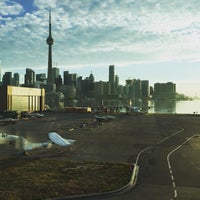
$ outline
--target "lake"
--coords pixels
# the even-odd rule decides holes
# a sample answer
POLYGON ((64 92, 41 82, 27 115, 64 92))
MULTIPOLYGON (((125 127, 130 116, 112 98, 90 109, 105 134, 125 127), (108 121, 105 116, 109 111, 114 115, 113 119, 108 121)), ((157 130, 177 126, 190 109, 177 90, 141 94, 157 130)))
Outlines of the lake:
POLYGON ((151 107, 149 111, 149 113, 169 113, 186 114, 194 114, 192 113, 200 114, 200 100, 195 100, 191 101, 159 101, 151 102, 151 107))

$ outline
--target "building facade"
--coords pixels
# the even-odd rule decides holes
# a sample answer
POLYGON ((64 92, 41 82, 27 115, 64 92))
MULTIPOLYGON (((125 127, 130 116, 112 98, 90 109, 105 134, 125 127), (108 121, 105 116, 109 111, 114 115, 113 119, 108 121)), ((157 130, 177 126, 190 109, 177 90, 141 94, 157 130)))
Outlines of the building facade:
POLYGON ((3 111, 43 111, 45 108, 45 91, 44 89, 34 88, 21 87, 9 86, 2 86, 0 89, 0 110, 3 111))
POLYGON ((154 94, 153 96, 154 100, 164 99, 173 100, 175 99, 176 91, 176 84, 172 83, 173 82, 169 82, 167 83, 155 83, 154 86, 154 94))

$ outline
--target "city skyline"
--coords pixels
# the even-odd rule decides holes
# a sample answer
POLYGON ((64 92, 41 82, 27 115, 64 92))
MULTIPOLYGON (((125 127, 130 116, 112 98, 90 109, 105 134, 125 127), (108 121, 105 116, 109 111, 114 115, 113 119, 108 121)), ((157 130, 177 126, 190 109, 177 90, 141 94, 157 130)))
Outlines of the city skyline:
POLYGON ((178 0, 172 2, 151 0, 138 1, 136 0, 125 0, 121 1, 113 0, 102 0, 104 1, 87 0, 83 3, 81 0, 65 1, 54 0, 50 1, 32 0, 25 2, 21 0, 3 0, 0 4, 2 9, 0 12, 0 41, 1 45, 0 56, 2 70, 1 74, 9 71, 18 72, 22 77, 25 73, 26 68, 31 68, 37 73, 47 73, 47 54, 48 50, 45 41, 48 35, 49 18, 48 17, 48 10, 50 5, 52 12, 52 34, 55 40, 53 47, 53 61, 54 65, 60 68, 60 74, 67 70, 78 75, 85 77, 92 71, 97 82, 99 80, 108 81, 108 65, 115 65, 115 71, 119 76, 120 84, 125 84, 125 80, 129 78, 145 80, 149 80, 151 85, 157 82, 174 82, 177 86, 177 92, 192 96, 196 95, 200 95, 200 62, 199 58, 200 54, 200 15, 198 11, 200 7, 200 3, 193 0, 185 2, 178 0))

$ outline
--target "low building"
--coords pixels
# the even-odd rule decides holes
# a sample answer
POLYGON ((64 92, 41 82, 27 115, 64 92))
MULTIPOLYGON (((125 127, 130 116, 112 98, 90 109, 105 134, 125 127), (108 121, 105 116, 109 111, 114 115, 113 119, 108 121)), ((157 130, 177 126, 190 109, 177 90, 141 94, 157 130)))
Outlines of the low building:
POLYGON ((4 86, 0 87, 0 110, 3 111, 15 111, 13 110, 22 111, 43 111, 45 107, 45 91, 44 89, 34 88, 23 87, 7 86, 4 86))

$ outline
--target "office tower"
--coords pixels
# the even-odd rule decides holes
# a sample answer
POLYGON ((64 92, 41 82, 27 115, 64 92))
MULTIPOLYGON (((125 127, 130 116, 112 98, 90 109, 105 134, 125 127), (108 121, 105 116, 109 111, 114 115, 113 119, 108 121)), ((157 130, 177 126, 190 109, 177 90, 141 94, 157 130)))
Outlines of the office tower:
POLYGON ((58 75, 55 79, 54 81, 56 85, 56 91, 60 91, 60 89, 62 85, 62 79, 61 75, 58 75))
POLYGON ((133 83, 135 91, 135 98, 136 100, 141 99, 142 95, 142 87, 141 80, 139 79, 136 80, 135 78, 133 81, 133 83))
POLYGON ((12 77, 12 72, 5 72, 5 73, 2 78, 2 85, 11 85, 12 77))
POLYGON ((55 81, 58 77, 59 79, 59 68, 54 67, 53 69, 52 67, 52 82, 55 83, 55 81))
POLYGON ((24 81, 26 86, 29 86, 34 84, 35 82, 35 73, 32 69, 28 68, 26 68, 25 81, 24 81))
POLYGON ((76 86, 77 78, 77 74, 70 74, 69 71, 64 71, 63 74, 64 81, 64 85, 76 86))
POLYGON ((175 99, 176 91, 176 85, 174 83, 170 82, 166 83, 155 83, 154 86, 154 96, 153 94, 154 99, 167 99, 165 100, 169 99, 167 100, 171 99, 171 100, 175 99))
POLYGON ((109 68, 109 77, 110 91, 110 95, 114 95, 115 93, 115 76, 114 69, 114 65, 110 65, 109 68))
POLYGON ((119 85, 119 76, 117 75, 115 75, 115 88, 117 89, 119 85))
POLYGON ((64 85, 70 85, 69 72, 70 71, 64 71, 63 74, 64 81, 64 85))
POLYGON ((103 98, 104 92, 104 82, 102 81, 98 81, 100 82, 95 82, 94 85, 94 91, 96 100, 103 98))
POLYGON ((110 65, 109 68, 109 83, 113 85, 114 85, 114 81, 115 77, 114 72, 114 65, 110 65))
POLYGON ((14 73, 13 84, 15 86, 19 86, 19 73, 14 73))
POLYGON ((53 37, 52 39, 51 28, 51 11, 49 11, 49 35, 46 41, 48 45, 48 72, 47 83, 49 84, 53 84, 52 69, 52 46, 54 42, 53 37))
POLYGON ((147 80, 142 80, 141 84, 142 88, 142 98, 148 99, 146 98, 148 98, 150 93, 149 86, 149 81, 147 80))

